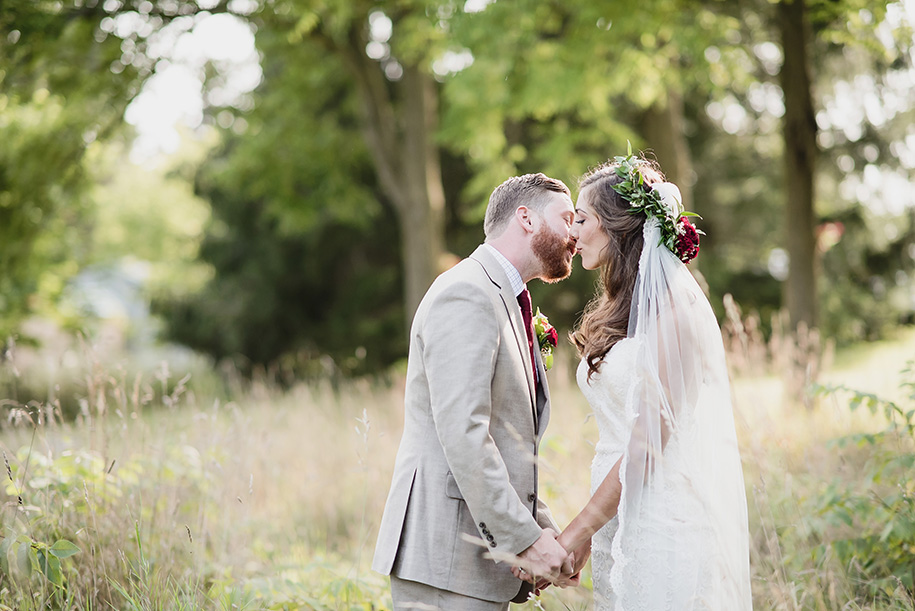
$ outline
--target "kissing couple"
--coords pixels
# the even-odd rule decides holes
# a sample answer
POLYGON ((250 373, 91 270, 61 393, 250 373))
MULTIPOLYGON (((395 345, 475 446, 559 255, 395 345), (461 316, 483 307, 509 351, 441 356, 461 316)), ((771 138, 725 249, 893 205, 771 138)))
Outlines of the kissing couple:
POLYGON ((410 331, 403 434, 376 545, 373 569, 390 577, 394 609, 504 610, 549 586, 576 586, 590 557, 595 609, 617 611, 694 610, 739 611, 751 609, 747 508, 721 333, 710 304, 686 266, 698 251, 698 234, 682 207, 678 188, 665 180, 657 164, 629 153, 589 171, 580 182, 576 206, 565 183, 538 173, 509 178, 492 192, 484 220, 485 241, 468 257, 437 278, 419 305, 410 331), (596 417, 600 435, 591 467, 591 498, 563 531, 538 493, 538 447, 551 415, 550 392, 526 283, 536 278, 553 283, 569 276, 576 253, 585 269, 600 269, 600 287, 571 336, 581 358, 576 378, 596 417))

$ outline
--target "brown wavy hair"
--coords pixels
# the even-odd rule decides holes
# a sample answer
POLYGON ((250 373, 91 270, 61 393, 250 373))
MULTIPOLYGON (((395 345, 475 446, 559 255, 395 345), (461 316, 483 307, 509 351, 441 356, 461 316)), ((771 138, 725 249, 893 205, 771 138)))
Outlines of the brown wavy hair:
MULTIPOLYGON (((638 266, 643 244, 643 227, 647 216, 628 212, 630 203, 611 188, 624 180, 616 174, 617 163, 607 162, 589 171, 579 182, 579 192, 594 211, 604 232, 609 236, 609 242, 601 257, 600 276, 598 292, 586 307, 578 326, 570 335, 580 357, 585 358, 588 364, 588 379, 597 371, 604 357, 615 344, 627 336, 631 303, 638 272, 638 266)), ((663 181, 664 177, 656 162, 643 159, 638 169, 648 185, 663 181)))

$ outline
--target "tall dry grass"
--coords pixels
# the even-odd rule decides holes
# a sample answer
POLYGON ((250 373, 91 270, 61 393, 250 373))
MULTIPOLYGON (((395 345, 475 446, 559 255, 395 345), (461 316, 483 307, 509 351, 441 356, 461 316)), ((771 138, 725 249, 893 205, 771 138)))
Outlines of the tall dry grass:
MULTIPOLYGON (((0 569, 0 609, 391 609, 386 580, 369 570, 377 528, 389 483, 402 422, 402 384, 385 387, 356 382, 336 391, 326 386, 301 386, 285 393, 267 382, 236 387, 232 401, 209 399, 189 381, 165 368, 139 377, 121 363, 101 363, 88 352, 81 357, 76 393, 83 399, 76 423, 63 424, 53 402, 5 403, 0 448, 11 464, 0 497, 0 532, 5 540, 27 539, 31 550, 65 539, 77 544, 81 552, 61 560, 62 586, 53 585, 37 566, 24 571, 12 553, 0 569)), ((860 573, 836 561, 810 513, 827 480, 839 476, 853 482, 866 457, 863 453, 840 453, 827 445, 830 439, 855 431, 875 430, 885 424, 879 416, 851 413, 841 399, 828 399, 807 406, 791 397, 772 344, 747 339, 744 353, 752 355, 746 368, 734 371, 733 396, 749 500, 754 603, 756 609, 913 609, 912 599, 905 589, 864 598, 860 573)), ((597 432, 589 408, 574 385, 570 353, 560 350, 550 375, 553 415, 542 445, 542 492, 561 524, 571 519, 587 500, 589 468, 597 432)), ((837 354, 832 364, 819 361, 820 378, 895 397, 902 363, 915 353, 915 333, 902 331, 896 340, 837 354)), ((583 589, 549 591, 523 609, 590 609, 589 577, 586 570, 583 589)))

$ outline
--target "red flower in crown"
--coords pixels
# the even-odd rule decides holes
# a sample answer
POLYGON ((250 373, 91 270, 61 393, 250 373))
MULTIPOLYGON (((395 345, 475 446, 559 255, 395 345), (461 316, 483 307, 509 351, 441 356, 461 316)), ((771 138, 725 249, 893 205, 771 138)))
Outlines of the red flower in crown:
POLYGON ((684 263, 687 264, 696 257, 699 251, 699 231, 690 222, 686 216, 682 216, 677 226, 677 240, 676 245, 678 258, 684 263))

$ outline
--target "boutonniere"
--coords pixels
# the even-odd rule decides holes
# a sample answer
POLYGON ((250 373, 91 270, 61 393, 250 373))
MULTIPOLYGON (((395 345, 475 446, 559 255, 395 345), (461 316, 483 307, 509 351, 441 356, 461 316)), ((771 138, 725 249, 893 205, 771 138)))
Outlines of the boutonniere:
POLYGON ((554 327, 550 324, 548 319, 545 315, 541 313, 538 306, 537 311, 532 320, 533 325, 538 341, 545 369, 548 370, 553 366, 553 356, 552 352, 558 343, 558 334, 554 327))

